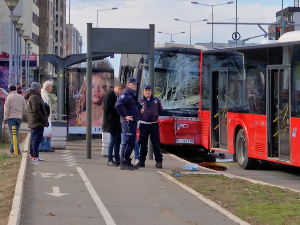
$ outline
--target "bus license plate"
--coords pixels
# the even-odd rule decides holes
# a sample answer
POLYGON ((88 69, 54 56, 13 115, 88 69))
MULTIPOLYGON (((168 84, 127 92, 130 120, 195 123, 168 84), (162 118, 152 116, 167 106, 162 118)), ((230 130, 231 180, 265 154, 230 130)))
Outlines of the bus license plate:
POLYGON ((186 144, 194 144, 194 140, 192 139, 175 139, 175 143, 186 144))

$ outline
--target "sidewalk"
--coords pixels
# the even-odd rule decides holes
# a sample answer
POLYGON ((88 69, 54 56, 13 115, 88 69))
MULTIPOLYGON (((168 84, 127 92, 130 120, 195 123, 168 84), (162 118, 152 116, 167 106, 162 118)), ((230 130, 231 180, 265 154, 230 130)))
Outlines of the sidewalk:
POLYGON ((25 225, 49 225, 58 224, 133 225, 175 225, 190 224, 200 225, 220 224, 229 225, 238 223, 234 221, 202 201, 178 185, 156 171, 164 172, 176 169, 180 170, 185 163, 168 154, 164 154, 163 169, 154 168, 155 160, 146 160, 146 168, 142 168, 132 171, 123 171, 116 167, 110 167, 106 166, 107 158, 101 155, 101 140, 92 140, 92 159, 86 159, 85 141, 68 141, 66 150, 58 150, 53 153, 39 153, 45 162, 29 162, 26 173, 20 224, 25 225))

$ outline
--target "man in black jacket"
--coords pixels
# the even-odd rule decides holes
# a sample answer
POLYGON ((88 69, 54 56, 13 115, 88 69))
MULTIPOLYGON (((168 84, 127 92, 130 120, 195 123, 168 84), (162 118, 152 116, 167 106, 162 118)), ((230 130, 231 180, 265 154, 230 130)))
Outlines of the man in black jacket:
POLYGON ((44 126, 45 127, 49 126, 48 125, 48 119, 46 109, 40 93, 41 92, 41 88, 40 84, 36 82, 32 82, 31 85, 30 89, 26 91, 25 98, 27 100, 28 104, 27 110, 28 118, 28 127, 31 128, 30 149, 30 156, 33 162, 34 161, 43 161, 39 156, 39 151, 38 149, 43 137, 44 126))
POLYGON ((120 164, 120 152, 119 154, 121 139, 121 134, 122 132, 120 120, 120 116, 116 110, 115 108, 115 104, 117 100, 126 87, 124 83, 120 83, 115 86, 113 90, 110 91, 105 95, 103 103, 104 103, 104 113, 102 129, 105 133, 106 132, 110 133, 110 142, 108 148, 108 160, 107 165, 110 166, 119 166, 120 164), (114 155, 115 161, 113 161, 113 149, 114 151, 114 155))

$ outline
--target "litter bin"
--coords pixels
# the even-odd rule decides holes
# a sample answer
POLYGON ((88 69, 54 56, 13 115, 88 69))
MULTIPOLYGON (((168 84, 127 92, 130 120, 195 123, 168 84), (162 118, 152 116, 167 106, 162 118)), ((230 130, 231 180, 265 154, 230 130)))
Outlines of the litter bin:
POLYGON ((65 149, 67 144, 67 121, 63 120, 53 120, 51 121, 52 125, 52 135, 51 144, 51 148, 56 149, 65 149))

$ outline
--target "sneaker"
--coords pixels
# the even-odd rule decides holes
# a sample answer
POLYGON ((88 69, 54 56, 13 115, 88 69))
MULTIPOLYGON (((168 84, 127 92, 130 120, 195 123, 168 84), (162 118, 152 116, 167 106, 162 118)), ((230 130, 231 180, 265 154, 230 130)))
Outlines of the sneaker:
POLYGON ((139 166, 135 165, 133 165, 132 163, 129 165, 135 169, 139 169, 139 166))
POLYGON ((120 162, 119 161, 114 163, 118 165, 116 166, 120 166, 120 162))
POLYGON ((30 159, 34 159, 36 158, 31 155, 29 155, 30 157, 30 159))
POLYGON ((139 159, 135 159, 135 165, 137 165, 139 163, 139 159))
POLYGON ((130 170, 131 171, 135 169, 131 166, 127 164, 123 164, 120 166, 120 170, 130 170))
POLYGON ((136 166, 141 167, 145 167, 145 163, 142 162, 138 162, 136 165, 136 166))
POLYGON ((14 156, 15 156, 15 153, 14 152, 10 152, 11 155, 14 156))
POLYGON ((31 158, 32 161, 39 161, 44 162, 44 160, 39 157, 35 158, 31 158))
POLYGON ((120 166, 118 164, 113 161, 108 161, 107 164, 107 166, 116 166, 114 167, 120 166))
POLYGON ((162 162, 156 162, 156 163, 155 167, 158 168, 160 168, 161 170, 162 166, 162 162))

